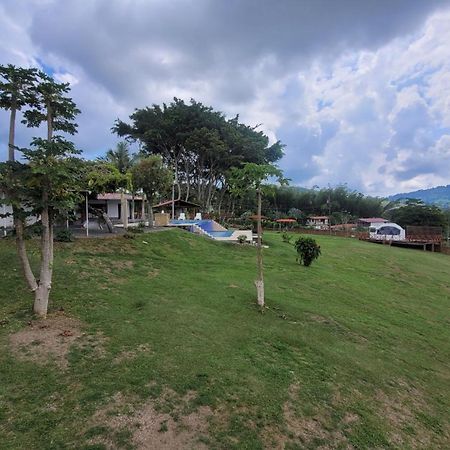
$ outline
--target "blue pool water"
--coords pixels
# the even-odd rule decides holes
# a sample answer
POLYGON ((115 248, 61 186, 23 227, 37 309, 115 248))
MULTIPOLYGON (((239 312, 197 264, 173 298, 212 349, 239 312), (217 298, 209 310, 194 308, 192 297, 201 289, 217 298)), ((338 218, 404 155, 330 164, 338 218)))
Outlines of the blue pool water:
POLYGON ((227 230, 229 231, 208 231, 209 234, 214 237, 230 237, 233 233, 234 232, 227 230))
POLYGON ((229 237, 234 233, 228 230, 224 231, 214 231, 214 221, 210 220, 171 220, 170 223, 174 225, 178 225, 185 226, 189 227, 189 231, 194 232, 193 226, 194 224, 201 228, 205 231, 209 233, 213 237, 219 237, 217 238, 225 237, 229 237))

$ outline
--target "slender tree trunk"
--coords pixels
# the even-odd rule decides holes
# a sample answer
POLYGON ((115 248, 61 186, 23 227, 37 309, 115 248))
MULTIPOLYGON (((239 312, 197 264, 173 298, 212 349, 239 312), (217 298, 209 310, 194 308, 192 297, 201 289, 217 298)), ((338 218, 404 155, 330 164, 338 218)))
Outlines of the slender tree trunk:
POLYGON ((124 230, 125 228, 125 231, 128 227, 128 214, 127 201, 124 194, 124 190, 122 188, 121 191, 121 213, 122 217, 121 218, 124 230))
POLYGON ((19 218, 17 212, 14 212, 14 223, 16 234, 16 241, 19 259, 21 264, 25 279, 29 288, 33 293, 38 287, 36 279, 32 271, 28 257, 24 237, 24 225, 23 221, 19 218))
POLYGON ((144 194, 147 200, 148 208, 148 219, 149 217, 148 223, 149 228, 153 228, 153 224, 154 218, 153 210, 152 206, 154 198, 154 194, 150 193, 146 193, 144 194))
POLYGON ((47 137, 48 141, 51 141, 52 139, 53 131, 52 112, 51 105, 49 104, 47 104, 47 137))
POLYGON ((41 243, 41 258, 39 284, 35 292, 35 297, 33 311, 38 316, 45 318, 47 314, 49 297, 52 280, 52 269, 53 263, 52 256, 52 245, 51 241, 52 237, 51 227, 51 223, 48 205, 48 194, 46 190, 44 190, 42 198, 44 207, 41 213, 42 230, 41 243))
MULTIPOLYGON (((13 206, 13 221, 16 234, 16 244, 19 258, 24 276, 30 291, 35 292, 38 288, 37 282, 30 265, 27 253, 24 235, 25 225, 24 221, 20 218, 16 207, 13 206)), ((16 109, 15 100, 13 100, 10 116, 9 136, 8 145, 8 161, 15 161, 15 126, 17 107, 16 109)))
POLYGON ((262 235, 261 212, 262 209, 261 204, 261 190, 259 187, 257 190, 257 199, 258 203, 257 212, 257 259, 258 279, 254 281, 257 291, 257 302, 260 307, 263 308, 265 303, 264 298, 264 290, 263 267, 262 242, 262 235))
POLYGON ((8 145, 8 160, 10 161, 14 161, 15 159, 15 128, 16 114, 16 110, 15 101, 13 101, 13 103, 11 107, 10 116, 9 136, 8 145))

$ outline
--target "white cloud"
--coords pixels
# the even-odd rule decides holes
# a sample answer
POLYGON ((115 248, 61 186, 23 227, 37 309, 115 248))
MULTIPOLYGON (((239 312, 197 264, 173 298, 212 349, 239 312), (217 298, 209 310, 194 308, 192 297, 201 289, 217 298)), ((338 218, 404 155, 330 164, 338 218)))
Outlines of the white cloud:
MULTIPOLYGON (((381 194, 448 182, 442 169, 434 168, 437 158, 446 159, 450 121, 450 17, 439 1, 342 0, 332 12, 328 1, 267 1, 217 2, 212 0, 142 1, 94 0, 87 2, 71 0, 37 0, 23 1, 3 0, 0 10, 0 33, 7 38, 0 40, 0 62, 27 66, 44 64, 52 69, 57 80, 71 83, 73 97, 82 111, 76 143, 91 157, 102 153, 118 140, 109 131, 116 118, 126 119, 135 107, 170 101, 173 96, 196 99, 252 124, 260 123, 272 141, 280 139, 287 144, 286 156, 280 164, 297 184, 309 185, 345 182, 368 193, 381 194)), ((6 154, 6 131, 0 126, 0 158, 6 154)), ((18 130, 18 141, 24 146, 32 134, 30 130, 18 130)), ((6 113, 0 113, 0 123, 7 123, 6 113)))

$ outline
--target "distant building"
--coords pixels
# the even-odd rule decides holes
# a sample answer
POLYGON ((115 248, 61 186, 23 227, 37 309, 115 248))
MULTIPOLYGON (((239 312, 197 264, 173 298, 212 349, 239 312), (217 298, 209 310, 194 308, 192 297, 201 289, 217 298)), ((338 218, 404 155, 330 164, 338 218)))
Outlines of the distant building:
POLYGON ((327 216, 309 216, 305 225, 313 227, 316 229, 328 229, 329 225, 329 217, 327 216))
POLYGON ((381 218, 373 217, 375 218, 360 218, 357 223, 357 226, 363 228, 367 228, 376 226, 380 224, 387 223, 388 221, 387 219, 381 218))
MULTIPOLYGON (((89 199, 89 206, 94 208, 104 210, 111 220, 118 220, 122 218, 121 203, 121 193, 106 193, 104 194, 99 194, 96 199, 89 199)), ((142 219, 142 205, 143 197, 140 195, 133 196, 129 194, 123 194, 128 204, 128 219, 142 219), (134 211, 132 210, 134 205, 134 211)), ((80 208, 82 212, 84 210, 80 208)))

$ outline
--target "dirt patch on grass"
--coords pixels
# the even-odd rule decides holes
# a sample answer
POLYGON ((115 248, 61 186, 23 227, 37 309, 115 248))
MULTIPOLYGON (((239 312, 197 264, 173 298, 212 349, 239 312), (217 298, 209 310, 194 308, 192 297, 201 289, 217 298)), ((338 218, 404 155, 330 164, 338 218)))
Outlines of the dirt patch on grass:
POLYGON ((378 405, 378 414, 385 419, 389 426, 388 439, 391 444, 399 448, 441 448, 440 445, 445 442, 448 444, 450 437, 448 428, 443 430, 441 442, 436 441, 436 433, 426 428, 418 419, 418 413, 422 414, 433 415, 427 403, 424 393, 402 380, 398 380, 395 392, 387 392, 380 390, 376 391, 375 400, 378 405))
POLYGON ((112 260, 114 261, 110 261, 111 267, 115 268, 116 269, 129 269, 133 268, 134 264, 132 260, 112 260))
POLYGON ((45 363, 53 359, 61 368, 67 368, 67 355, 72 344, 83 335, 81 329, 81 323, 77 320, 60 313, 57 314, 50 315, 44 320, 36 320, 30 321, 27 327, 10 336, 10 345, 13 353, 18 359, 31 361, 39 363, 45 363))
POLYGON ((207 449, 208 433, 208 421, 212 414, 210 407, 201 406, 194 410, 189 411, 192 401, 196 397, 195 393, 189 392, 181 398, 173 391, 166 389, 158 400, 150 399, 136 407, 137 399, 127 398, 120 393, 116 394, 110 404, 96 413, 91 422, 91 429, 101 428, 110 431, 89 440, 91 444, 102 444, 108 449, 118 449, 118 440, 125 438, 129 444, 140 450, 159 449, 163 450, 182 449, 207 449))
POLYGON ((117 355, 113 361, 115 364, 119 364, 125 361, 128 361, 133 359, 142 354, 152 354, 153 352, 152 348, 147 344, 139 344, 135 349, 131 350, 127 350, 123 351, 117 355))
POLYGON ((151 279, 156 277, 159 276, 160 272, 160 269, 156 268, 154 268, 148 272, 147 276, 151 279))
POLYGON ((306 446, 324 450, 337 448, 344 449, 353 449, 353 447, 348 441, 342 430, 359 420, 359 416, 350 413, 346 414, 339 426, 332 426, 331 412, 324 409, 310 417, 305 417, 297 410, 296 405, 299 401, 300 384, 294 383, 289 388, 288 395, 288 399, 283 406, 283 414, 285 429, 281 430, 270 427, 265 429, 263 435, 264 448, 281 450, 290 445, 302 448, 306 446))
POLYGON ((77 319, 67 316, 61 312, 49 315, 46 319, 34 320, 30 321, 27 327, 10 336, 10 347, 13 354, 19 359, 25 361, 31 361, 40 364, 45 364, 50 361, 54 361, 57 365, 63 369, 68 368, 68 355, 72 346, 77 346, 82 350, 89 350, 97 358, 102 357, 104 353, 104 344, 105 338, 100 334, 90 335, 82 331, 82 323, 77 319))

